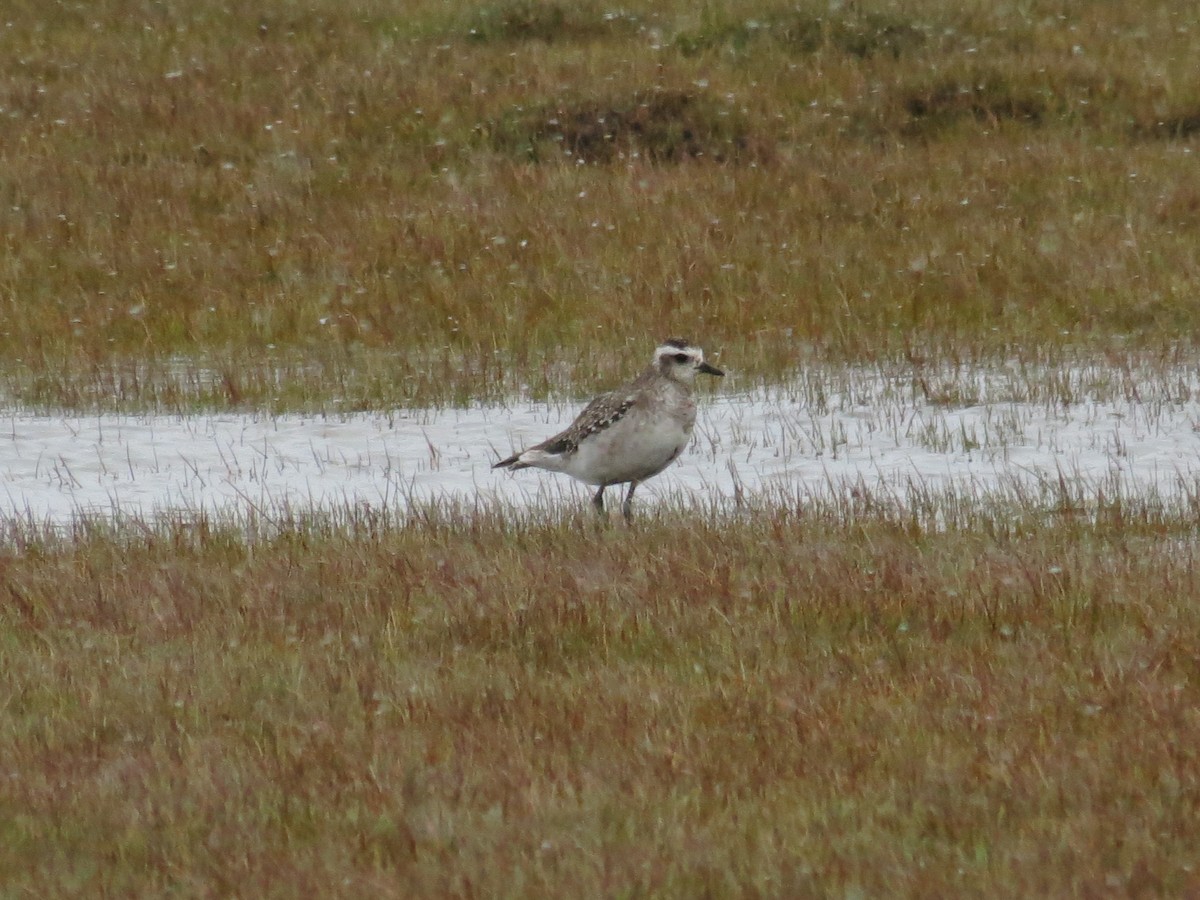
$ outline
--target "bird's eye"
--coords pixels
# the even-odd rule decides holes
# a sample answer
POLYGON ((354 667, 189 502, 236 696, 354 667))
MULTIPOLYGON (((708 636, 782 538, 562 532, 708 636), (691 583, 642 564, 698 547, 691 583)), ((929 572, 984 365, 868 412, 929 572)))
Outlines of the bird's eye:
POLYGON ((690 361, 690 357, 684 353, 678 353, 673 355, 673 359, 678 363, 686 363, 690 361))

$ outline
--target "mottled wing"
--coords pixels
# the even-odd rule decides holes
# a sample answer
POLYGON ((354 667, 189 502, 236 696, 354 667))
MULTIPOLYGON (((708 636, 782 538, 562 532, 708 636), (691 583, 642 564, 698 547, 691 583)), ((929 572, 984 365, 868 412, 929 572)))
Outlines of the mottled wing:
POLYGON ((544 442, 539 448, 547 453, 559 455, 568 454, 577 450, 580 442, 619 421, 636 403, 637 397, 635 393, 610 392, 597 397, 586 406, 566 430, 544 442))

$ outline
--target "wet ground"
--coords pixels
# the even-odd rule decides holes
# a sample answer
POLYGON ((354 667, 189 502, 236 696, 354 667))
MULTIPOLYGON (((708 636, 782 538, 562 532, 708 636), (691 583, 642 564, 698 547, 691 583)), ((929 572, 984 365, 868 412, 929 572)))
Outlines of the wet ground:
MULTIPOLYGON (((638 497, 648 507, 667 498, 719 500, 760 495, 809 497, 856 488, 891 493, 947 489, 976 496, 1026 485, 1054 483, 1169 496, 1195 490, 1200 476, 1200 396, 1193 373, 1159 373, 1141 383, 1076 380, 1069 392, 1020 388, 1003 370, 948 382, 932 394, 926 383, 861 371, 746 392, 704 396, 694 442, 675 467, 644 485, 638 497)), ((506 406, 329 416, 208 414, 189 416, 49 415, 9 409, 0 420, 0 516, 63 524, 78 516, 178 514, 199 511, 233 515, 284 509, 303 512, 366 507, 400 508, 432 499, 521 505, 584 502, 587 489, 560 475, 528 470, 512 474, 491 471, 491 462, 519 447, 539 441, 570 421, 580 403, 542 404, 522 401, 506 406)))

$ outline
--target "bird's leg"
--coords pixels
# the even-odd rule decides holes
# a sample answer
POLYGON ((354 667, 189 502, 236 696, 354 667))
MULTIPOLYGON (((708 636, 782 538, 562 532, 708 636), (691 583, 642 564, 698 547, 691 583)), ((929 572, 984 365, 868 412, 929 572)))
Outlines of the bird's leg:
POLYGON ((635 481, 631 481, 622 505, 622 510, 624 518, 627 523, 632 522, 632 502, 634 491, 639 482, 635 481))
POLYGON ((599 515, 604 515, 604 508, 603 495, 606 485, 601 485, 593 497, 592 502, 594 508, 599 515))

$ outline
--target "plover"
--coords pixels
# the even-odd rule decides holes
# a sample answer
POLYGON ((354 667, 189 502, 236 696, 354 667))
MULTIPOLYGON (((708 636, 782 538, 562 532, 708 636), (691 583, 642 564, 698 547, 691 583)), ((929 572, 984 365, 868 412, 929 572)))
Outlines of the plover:
POLYGON ((564 473, 598 489, 591 500, 598 513, 604 513, 603 493, 610 485, 629 484, 621 509, 626 520, 631 520, 633 492, 641 482, 661 472, 679 456, 689 442, 697 414, 691 388, 698 372, 721 377, 725 373, 705 362, 702 350, 683 339, 671 338, 656 348, 651 365, 636 379, 591 401, 565 431, 493 465, 513 471, 533 467, 564 473))

